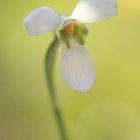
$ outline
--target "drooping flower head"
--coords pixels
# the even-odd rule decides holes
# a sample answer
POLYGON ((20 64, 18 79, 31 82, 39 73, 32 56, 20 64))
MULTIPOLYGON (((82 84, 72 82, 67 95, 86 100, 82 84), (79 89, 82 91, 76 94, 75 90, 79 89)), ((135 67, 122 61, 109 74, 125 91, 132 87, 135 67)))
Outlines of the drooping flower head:
POLYGON ((24 20, 24 24, 29 35, 32 36, 36 36, 53 31, 55 31, 62 44, 61 63, 61 70, 62 76, 65 82, 71 87, 76 90, 80 92, 86 92, 95 82, 95 70, 91 59, 85 48, 80 46, 84 46, 85 42, 85 37, 88 33, 86 25, 88 23, 100 22, 104 20, 113 16, 117 15, 117 7, 116 0, 80 0, 78 3, 71 16, 67 17, 68 16, 61 16, 59 15, 50 8, 48 7, 42 7, 37 9, 33 11, 27 16, 26 16, 24 20))

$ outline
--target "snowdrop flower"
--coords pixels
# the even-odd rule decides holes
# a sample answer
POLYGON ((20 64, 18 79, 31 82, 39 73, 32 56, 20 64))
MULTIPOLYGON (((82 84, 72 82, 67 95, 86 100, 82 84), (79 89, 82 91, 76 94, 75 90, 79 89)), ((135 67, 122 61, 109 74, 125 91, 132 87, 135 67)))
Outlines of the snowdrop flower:
POLYGON ((69 17, 65 16, 60 16, 54 11, 51 8, 47 7, 42 7, 35 10, 25 17, 24 22, 27 32, 30 36, 36 36, 53 31, 57 31, 56 32, 62 44, 61 65, 61 70, 62 76, 65 82, 71 87, 76 90, 80 92, 86 92, 95 82, 95 70, 91 59, 85 48, 83 47, 85 43, 84 39, 87 34, 87 30, 86 25, 87 23, 91 23, 100 22, 104 20, 113 16, 117 15, 117 7, 116 0, 80 0, 77 5, 73 12, 69 17))

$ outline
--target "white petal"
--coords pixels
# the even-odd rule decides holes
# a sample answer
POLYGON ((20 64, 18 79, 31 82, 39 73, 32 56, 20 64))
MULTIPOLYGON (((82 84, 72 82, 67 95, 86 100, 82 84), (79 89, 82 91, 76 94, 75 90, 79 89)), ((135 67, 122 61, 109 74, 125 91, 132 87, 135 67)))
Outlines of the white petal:
POLYGON ((95 72, 92 61, 90 57, 85 48, 78 45, 75 40, 71 40, 70 45, 71 43, 71 49, 67 49, 63 44, 62 49, 61 64, 61 68, 62 76, 65 82, 71 87, 76 90, 80 92, 86 92, 92 86, 95 81, 95 72))
POLYGON ((80 21, 85 23, 98 22, 102 21, 113 16, 117 15, 117 4, 116 0, 80 0, 73 12, 71 16, 70 17, 70 18, 79 20, 80 21))
POLYGON ((26 16, 24 20, 24 24, 29 35, 34 36, 49 32, 54 30, 59 24, 61 19, 60 16, 55 13, 51 8, 47 7, 42 7, 40 8, 39 8, 33 11, 27 16, 26 16))

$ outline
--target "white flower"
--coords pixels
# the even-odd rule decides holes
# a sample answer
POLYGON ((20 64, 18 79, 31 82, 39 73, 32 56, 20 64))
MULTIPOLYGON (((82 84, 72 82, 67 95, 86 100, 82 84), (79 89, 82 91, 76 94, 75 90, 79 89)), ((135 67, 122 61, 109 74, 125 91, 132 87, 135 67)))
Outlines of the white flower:
POLYGON ((64 81, 71 87, 76 90, 80 92, 86 92, 95 82, 95 69, 94 69, 92 61, 85 48, 80 46, 84 46, 84 37, 86 34, 86 29, 85 24, 90 23, 99 22, 111 17, 117 15, 117 7, 116 0, 80 0, 73 12, 71 16, 68 17, 60 16, 54 12, 51 8, 47 7, 42 7, 37 9, 33 11, 24 19, 24 23, 27 31, 30 36, 35 36, 39 35, 53 31, 57 31, 62 42, 61 70, 64 81))

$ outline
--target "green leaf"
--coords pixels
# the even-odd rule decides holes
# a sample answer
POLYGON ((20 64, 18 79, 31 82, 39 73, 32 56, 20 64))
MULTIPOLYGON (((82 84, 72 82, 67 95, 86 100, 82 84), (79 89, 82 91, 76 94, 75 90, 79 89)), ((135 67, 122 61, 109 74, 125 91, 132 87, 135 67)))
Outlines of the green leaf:
POLYGON ((85 37, 88 33, 88 31, 86 27, 84 26, 86 25, 76 23, 75 25, 74 36, 76 40, 80 45, 84 45, 85 43, 85 37))
POLYGON ((84 24, 76 23, 75 24, 75 32, 77 32, 81 35, 83 36, 84 34, 84 36, 88 35, 88 30, 84 24))
POLYGON ((74 36, 76 40, 78 43, 78 44, 82 45, 86 44, 85 43, 84 37, 76 33, 75 35, 74 33, 74 36))
POLYGON ((69 50, 71 47, 68 39, 68 35, 63 31, 60 32, 61 38, 61 40, 64 41, 64 42, 69 50))

